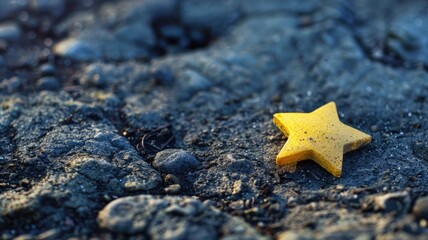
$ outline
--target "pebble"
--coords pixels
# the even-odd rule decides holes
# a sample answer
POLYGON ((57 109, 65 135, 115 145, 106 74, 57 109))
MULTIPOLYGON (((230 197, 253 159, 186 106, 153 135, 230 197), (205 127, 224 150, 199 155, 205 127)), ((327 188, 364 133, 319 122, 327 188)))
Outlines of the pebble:
POLYGON ((19 39, 19 38, 21 35, 21 30, 17 24, 13 23, 4 23, 0 25, 0 40, 4 40, 11 41, 19 39))
POLYGON ((54 77, 43 77, 38 80, 36 84, 38 90, 56 91, 57 90, 60 88, 60 84, 56 78, 54 77))
POLYGON ((178 184, 180 182, 179 177, 178 179, 175 175, 171 174, 167 174, 165 177, 165 182, 169 184, 178 184))
POLYGON ((193 70, 187 69, 179 76, 182 83, 187 87, 189 91, 195 92, 208 89, 212 86, 212 83, 205 77, 199 73, 193 70))
POLYGON ((49 63, 46 63, 40 66, 40 70, 41 74, 45 76, 48 75, 52 75, 54 74, 56 69, 55 70, 55 66, 49 63))
POLYGON ((374 198, 375 210, 382 210, 386 212, 393 212, 391 211, 400 212, 406 212, 408 209, 410 205, 410 197, 408 192, 396 192, 392 193, 388 193, 383 195, 378 196, 374 198))
POLYGON ((175 79, 173 74, 170 68, 166 67, 153 67, 151 70, 151 72, 154 78, 158 84, 163 85, 167 85, 165 86, 171 85, 174 83, 175 79))
POLYGON ((170 194, 175 194, 179 193, 181 189, 181 185, 177 184, 173 184, 169 186, 164 189, 165 191, 165 193, 170 194))
POLYGON ((164 172, 175 174, 181 174, 197 168, 202 164, 191 154, 183 150, 179 149, 166 149, 156 154, 153 164, 154 167, 164 172))
POLYGON ((277 240, 308 240, 313 239, 312 237, 305 235, 303 235, 295 231, 289 230, 291 231, 286 231, 281 233, 278 235, 277 240))
POLYGON ((74 60, 81 61, 86 61, 98 59, 101 56, 97 56, 99 55, 90 45, 83 41, 77 40, 79 39, 70 38, 62 41, 55 45, 54 50, 55 54, 61 56, 70 58, 74 60))
POLYGON ((0 83, 0 89, 5 90, 9 93, 12 93, 17 91, 21 88, 24 86, 23 79, 19 78, 21 77, 14 76, 16 77, 13 77, 0 83))
POLYGON ((417 218, 422 219, 428 220, 428 196, 426 196, 417 199, 413 207, 413 213, 417 218))

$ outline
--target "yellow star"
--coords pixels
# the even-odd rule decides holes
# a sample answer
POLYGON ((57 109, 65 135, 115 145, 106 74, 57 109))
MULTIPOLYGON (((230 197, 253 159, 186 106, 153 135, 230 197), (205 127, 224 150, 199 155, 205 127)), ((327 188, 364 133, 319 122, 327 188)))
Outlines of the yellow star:
POLYGON ((335 103, 331 102, 310 113, 278 113, 274 115, 273 123, 289 138, 276 158, 277 165, 289 165, 292 169, 296 165, 298 161, 312 159, 333 175, 340 178, 342 171, 342 162, 344 153, 355 150, 368 144, 371 140, 371 136, 346 125, 339 120, 335 103))

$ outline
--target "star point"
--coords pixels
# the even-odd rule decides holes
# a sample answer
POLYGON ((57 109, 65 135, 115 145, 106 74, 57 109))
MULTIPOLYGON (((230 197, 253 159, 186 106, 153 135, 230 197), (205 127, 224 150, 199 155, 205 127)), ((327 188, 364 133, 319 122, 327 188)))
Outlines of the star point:
POLYGON ((329 172, 336 177, 340 177, 342 172, 343 153, 355 150, 368 144, 371 140, 371 136, 358 130, 344 124, 340 120, 337 113, 336 105, 333 101, 324 105, 310 113, 278 113, 274 114, 273 121, 276 126, 288 137, 287 141, 277 156, 276 161, 277 165, 293 165, 300 161, 309 159, 313 160, 329 172))

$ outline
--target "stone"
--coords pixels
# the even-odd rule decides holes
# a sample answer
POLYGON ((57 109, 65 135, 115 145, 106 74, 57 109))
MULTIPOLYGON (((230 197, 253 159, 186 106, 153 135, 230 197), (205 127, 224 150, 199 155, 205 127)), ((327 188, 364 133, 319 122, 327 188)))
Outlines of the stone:
POLYGON ((182 174, 186 172, 194 170, 200 167, 201 165, 200 161, 196 159, 196 157, 189 153, 183 150, 179 149, 167 149, 157 153, 153 162, 153 166, 158 169, 164 172, 174 174, 182 174))
POLYGON ((41 74, 45 76, 48 75, 52 75, 54 74, 56 70, 54 65, 49 63, 46 63, 41 66, 40 65, 40 70, 41 74))
POLYGON ((136 195, 138 196, 126 197, 117 199, 111 202, 100 211, 98 215, 98 221, 99 227, 116 233, 134 234, 141 233, 153 239, 217 239, 220 237, 231 237, 243 239, 264 239, 262 236, 240 219, 221 212, 213 207, 204 204, 196 199, 188 197, 163 197, 147 195, 136 195), (230 231, 230 229, 235 229, 235 231, 230 231), (198 220, 194 220, 197 216, 198 220))
POLYGON ((25 81, 21 78, 16 76, 9 79, 1 81, 0 84, 0 89, 4 90, 8 93, 12 93, 17 91, 23 87, 25 81))
POLYGON ((13 23, 3 23, 1 24, 0 25, 0 40, 13 41, 15 41, 19 39, 21 35, 21 30, 19 26, 17 24, 13 23))
POLYGON ((381 210, 387 212, 394 212, 398 213, 405 212, 409 209, 410 205, 410 197, 408 192, 404 191, 405 192, 386 193, 388 194, 380 195, 374 198, 375 208, 375 210, 381 210))
POLYGON ((313 239, 313 237, 307 234, 302 233, 295 231, 293 231, 289 230, 291 231, 286 231, 279 234, 277 238, 277 240, 309 240, 313 239))
POLYGON ((43 90, 53 91, 57 90, 61 87, 59 82, 58 81, 55 77, 43 77, 38 80, 36 86, 37 84, 37 89, 42 91, 43 90))
POLYGON ((63 40, 54 46, 54 52, 59 55, 62 56, 73 59, 73 60, 82 61, 94 60, 100 57, 98 53, 88 44, 82 41, 72 38, 71 38, 63 40))
POLYGON ((169 186, 164 189, 165 191, 165 193, 170 194, 178 194, 180 191, 181 190, 181 186, 178 184, 173 184, 169 186))
POLYGON ((412 209, 413 215, 414 215, 419 219, 423 219, 428 220, 428 196, 424 197, 421 197, 417 199, 413 207, 413 211, 412 209))

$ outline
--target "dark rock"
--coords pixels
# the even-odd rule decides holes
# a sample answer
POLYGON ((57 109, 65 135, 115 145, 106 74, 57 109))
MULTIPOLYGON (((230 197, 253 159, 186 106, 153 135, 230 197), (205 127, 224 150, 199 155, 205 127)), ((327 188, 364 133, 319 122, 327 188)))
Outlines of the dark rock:
POLYGON ((422 219, 428 220, 428 197, 422 197, 417 199, 413 207, 413 213, 417 218, 422 219))
POLYGON ((110 203, 98 213, 98 222, 100 227, 116 233, 124 233, 131 234, 142 233, 148 236, 152 239, 187 239, 191 238, 202 239, 218 239, 220 236, 224 238, 243 239, 265 239, 252 228, 239 218, 232 217, 210 206, 205 205, 198 200, 187 197, 159 197, 147 195, 138 195, 140 196, 127 197, 118 199, 110 203), (194 221, 197 216, 198 220, 194 221))
POLYGON ((167 67, 157 66, 153 66, 151 70, 151 72, 153 75, 155 79, 160 85, 164 85, 169 86, 173 84, 175 80, 175 78, 171 70, 167 67))
POLYGON ((0 89, 5 90, 6 90, 7 93, 12 93, 17 91, 23 87, 25 81, 21 78, 16 76, 9 79, 4 80, 1 82, 0 83, 0 89))
POLYGON ((49 63, 46 63, 41 66, 40 65, 40 70, 41 74, 45 76, 50 75, 51 75, 55 74, 56 68, 55 70, 55 66, 49 63))
POLYGON ((201 166, 201 163, 191 154, 183 150, 177 149, 167 149, 157 153, 153 162, 153 166, 158 169, 166 173, 179 174, 194 170, 201 166))
POLYGON ((17 24, 13 23, 4 23, 0 24, 0 40, 13 41, 15 41, 19 39, 21 35, 21 30, 17 24))
POLYGON ((36 85, 38 90, 44 90, 53 91, 57 90, 61 87, 59 82, 58 81, 55 77, 43 77, 38 80, 36 85))

